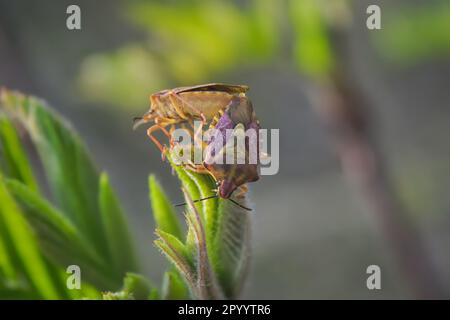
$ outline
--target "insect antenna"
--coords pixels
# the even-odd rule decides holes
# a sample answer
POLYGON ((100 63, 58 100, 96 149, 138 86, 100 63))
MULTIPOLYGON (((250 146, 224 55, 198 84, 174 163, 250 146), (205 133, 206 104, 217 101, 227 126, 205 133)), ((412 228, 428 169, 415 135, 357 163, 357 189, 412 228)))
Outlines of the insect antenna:
MULTIPOLYGON (((216 195, 212 195, 214 196, 210 196, 203 198, 191 201, 194 203, 210 199, 219 197, 216 195)), ((176 207, 183 206, 187 204, 187 202, 182 202, 184 203, 175 204, 174 206, 176 207)))
MULTIPOLYGON (((228 198, 229 201, 243 209, 248 211, 252 211, 252 209, 244 206, 242 205, 236 201, 230 198, 228 198)), ((216 195, 212 195, 214 196, 210 196, 203 198, 191 201, 194 203, 210 199, 217 198, 218 196, 216 195)), ((184 203, 175 204, 174 206, 176 207, 183 206, 187 204, 187 202, 182 202, 184 203)))
POLYGON ((141 117, 134 117, 133 120, 133 130, 134 130, 141 125, 153 119, 154 115, 154 110, 150 110, 141 117))
POLYGON ((252 211, 252 209, 242 205, 236 201, 230 198, 227 199, 230 201, 241 208, 248 211, 252 211))
POLYGON ((133 120, 133 130, 134 130, 142 124, 146 122, 143 117, 134 117, 133 120))

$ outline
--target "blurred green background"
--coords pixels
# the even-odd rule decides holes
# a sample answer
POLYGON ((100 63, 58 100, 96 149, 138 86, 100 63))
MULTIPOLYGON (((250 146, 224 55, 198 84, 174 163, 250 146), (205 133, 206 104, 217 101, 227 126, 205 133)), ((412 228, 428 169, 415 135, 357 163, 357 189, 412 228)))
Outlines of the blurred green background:
POLYGON ((246 84, 251 88, 249 94, 264 128, 280 128, 280 172, 251 185, 250 197, 255 207, 253 214, 253 261, 243 298, 407 298, 412 296, 407 282, 379 228, 377 219, 346 183, 327 133, 308 97, 309 87, 337 68, 355 83, 369 106, 371 132, 381 152, 396 193, 420 232, 447 293, 450 287, 450 199, 447 194, 450 186, 449 110, 450 90, 450 1, 285 0, 210 1, 130 1, 0 0, 0 85, 42 97, 72 122, 88 145, 99 165, 107 171, 127 210, 145 273, 153 279, 160 280, 165 262, 153 246, 153 223, 147 198, 147 175, 153 171, 176 203, 182 198, 177 181, 171 174, 169 166, 161 163, 159 152, 148 140, 143 130, 131 131, 132 118, 147 111, 149 94, 167 88, 211 82, 246 84), (369 291, 366 287, 366 266, 376 264, 382 268, 382 291, 369 291), (366 9, 369 4, 378 4, 382 9, 382 30, 370 31, 366 28, 366 9), (66 28, 66 7, 75 3, 81 7, 82 30, 70 31, 66 28))

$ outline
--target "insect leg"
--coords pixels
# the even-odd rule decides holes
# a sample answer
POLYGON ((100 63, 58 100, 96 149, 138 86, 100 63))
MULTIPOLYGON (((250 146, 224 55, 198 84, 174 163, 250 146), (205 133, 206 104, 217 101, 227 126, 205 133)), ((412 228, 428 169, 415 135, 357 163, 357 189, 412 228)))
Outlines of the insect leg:
POLYGON ((171 134, 169 133, 165 127, 165 126, 160 125, 160 130, 169 138, 169 142, 171 146, 172 148, 173 146, 173 142, 171 134))
POLYGON ((235 197, 238 198, 243 198, 248 191, 248 188, 246 184, 242 185, 235 191, 235 197))
POLYGON ((205 166, 201 164, 200 165, 190 164, 185 164, 185 166, 188 170, 201 174, 210 174, 209 170, 207 170, 205 166))
POLYGON ((171 136, 176 128, 174 124, 171 124, 169 131, 169 132, 171 136))
POLYGON ((201 124, 198 128, 194 135, 194 141, 200 141, 198 140, 201 135, 203 128, 206 122, 206 118, 203 113, 200 113, 201 120, 201 124))
POLYGON ((219 110, 218 112, 219 113, 215 115, 211 121, 209 127, 209 129, 214 128, 217 124, 222 116, 224 112, 223 110, 219 110))
POLYGON ((164 127, 159 124, 156 124, 147 129, 147 135, 158 148, 161 152, 161 155, 164 161, 165 157, 165 154, 166 146, 161 144, 153 135, 152 133, 158 130, 160 130, 164 133, 170 137, 170 135, 164 127))

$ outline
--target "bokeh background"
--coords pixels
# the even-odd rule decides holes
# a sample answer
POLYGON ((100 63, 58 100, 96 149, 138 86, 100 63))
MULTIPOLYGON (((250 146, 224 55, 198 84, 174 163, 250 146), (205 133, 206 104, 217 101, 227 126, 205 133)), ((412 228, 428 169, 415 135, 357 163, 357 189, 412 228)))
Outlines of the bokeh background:
POLYGON ((432 274, 421 274, 418 278, 436 278, 442 287, 439 296, 447 296, 450 291, 450 199, 450 109, 450 1, 304 0, 190 1, 130 1, 0 0, 0 85, 42 97, 72 122, 88 145, 97 163, 108 172, 128 214, 144 273, 156 282, 160 281, 165 260, 152 245, 154 227, 148 201, 147 175, 155 172, 174 203, 182 198, 178 182, 142 130, 132 131, 132 118, 147 111, 149 94, 167 88, 211 82, 246 84, 251 88, 249 94, 264 128, 280 128, 280 172, 274 176, 265 176, 250 187, 250 196, 255 208, 253 212, 253 262, 243 297, 269 299, 335 298, 411 298, 422 295, 405 261, 415 263, 415 258, 428 260, 433 269, 432 274), (370 187, 371 167, 360 167, 351 160, 352 143, 360 138, 383 167, 381 181, 370 187), (331 93, 329 88, 342 83, 348 88, 349 96, 344 95, 344 111, 349 101, 354 101, 348 112, 333 112, 333 102, 315 102, 331 93), (372 264, 380 265, 382 272, 382 290, 369 291, 366 286, 366 267, 372 264), (81 6, 82 30, 69 31, 66 27, 66 9, 71 3, 81 6), (367 6, 378 4, 382 11, 382 30, 371 31, 366 28, 367 6), (383 212, 375 204, 378 198, 369 194, 381 189, 396 206, 383 212), (403 234, 404 229, 408 235, 405 247, 398 244, 395 234, 403 234))

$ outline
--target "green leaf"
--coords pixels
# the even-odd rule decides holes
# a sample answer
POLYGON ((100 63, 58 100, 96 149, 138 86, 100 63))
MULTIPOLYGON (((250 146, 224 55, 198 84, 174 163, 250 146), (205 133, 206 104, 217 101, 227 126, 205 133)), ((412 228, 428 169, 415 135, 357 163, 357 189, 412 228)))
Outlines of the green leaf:
MULTIPOLYGON (((74 300, 89 299, 93 299, 97 300, 102 298, 102 293, 96 288, 92 285, 83 281, 82 282, 80 290, 69 290, 69 298, 74 300)), ((66 279, 67 275, 66 273, 64 279, 66 279)))
POLYGON ((0 147, 1 153, 0 162, 3 173, 7 176, 18 180, 29 186, 33 190, 37 191, 38 187, 32 172, 32 170, 25 152, 23 148, 16 130, 9 119, 0 114, 0 147))
MULTIPOLYGON (((184 168, 173 163, 170 155, 166 155, 181 182, 182 186, 193 200, 204 198, 214 195, 213 191, 216 187, 214 180, 208 175, 195 173, 185 169, 184 168)), ((207 232, 207 237, 212 239, 216 225, 217 209, 218 199, 213 198, 205 201, 198 202, 194 204, 195 207, 199 212, 202 219, 205 223, 207 232)), ((195 247, 192 235, 188 231, 187 240, 187 245, 190 249, 195 247)))
POLYGON ((2 89, 0 99, 3 109, 20 121, 26 128, 37 150, 44 167, 47 178, 53 195, 62 210, 86 236, 98 252, 107 252, 107 246, 98 211, 98 173, 90 159, 87 150, 76 133, 57 115, 49 109, 43 101, 2 89))
MULTIPOLYGON (((204 226, 208 259, 223 292, 229 298, 234 298, 239 294, 247 272, 250 248, 249 240, 250 234, 250 218, 249 213, 226 199, 210 199, 194 204, 193 208, 197 210, 204 226)), ((216 188, 215 181, 208 175, 195 173, 171 162, 172 166, 177 174, 187 195, 192 199, 199 199, 215 194, 212 190, 216 188)), ((198 234, 193 227, 197 224, 192 217, 187 221, 191 226, 188 230, 186 248, 189 254, 194 260, 198 254, 198 234)), ((245 204, 245 199, 234 198, 235 201, 245 204)), ((196 214, 189 207, 188 217, 196 214)), ((170 154, 167 159, 171 161, 170 154)))
POLYGON ((98 290, 90 284, 96 285, 100 290, 113 290, 119 287, 126 271, 136 270, 136 264, 129 235, 122 210, 105 174, 99 176, 91 160, 85 147, 75 132, 40 100, 1 88, 0 95, 0 139, 2 167, 11 179, 1 178, 1 186, 6 192, 4 196, 0 193, 0 273, 0 292, 9 292, 15 296, 49 298, 95 298, 100 296, 98 290), (47 179, 58 209, 40 195, 29 164, 17 133, 11 122, 5 115, 15 119, 27 130, 43 164, 47 179), (83 272, 82 290, 73 291, 67 290, 65 267, 72 264, 79 265, 83 272), (10 201, 14 208, 5 209, 10 201), (29 250, 24 250, 23 243, 27 243, 29 250), (11 199, 3 201, 5 197, 11 199))
POLYGON ((122 209, 116 196, 109 183, 108 177, 106 173, 102 173, 100 179, 99 205, 104 229, 106 234, 107 242, 111 258, 118 273, 123 275, 128 271, 135 271, 138 269, 129 231, 127 225, 122 209))
POLYGON ((217 225, 218 227, 213 239, 211 259, 214 263, 215 270, 224 291, 228 297, 236 297, 240 292, 246 276, 249 262, 250 246, 250 214, 229 201, 220 201, 218 211, 219 215, 217 225))
POLYGON ((163 278, 162 289, 162 299, 167 300, 181 300, 190 299, 190 294, 185 285, 184 281, 180 277, 178 273, 171 271, 166 271, 163 278))
POLYGON ((160 230, 164 231, 165 233, 169 233, 180 240, 182 239, 182 230, 178 219, 175 211, 172 205, 169 201, 165 193, 153 175, 150 175, 149 180, 149 188, 150 192, 149 195, 151 203, 153 214, 156 224, 160 230))
POLYGON ((159 238, 153 242, 169 260, 174 265, 178 272, 182 274, 186 280, 187 284, 191 287, 191 289, 195 287, 195 275, 193 262, 191 257, 184 244, 174 236, 161 230, 157 229, 155 233, 159 238))
POLYGON ((151 300, 160 300, 160 296, 157 288, 152 288, 149 295, 148 299, 151 300))
POLYGON ((125 277, 123 286, 121 290, 117 292, 105 292, 102 296, 103 300, 145 300, 151 298, 156 298, 157 293, 146 278, 141 275, 133 273, 127 273, 125 277))
POLYGON ((16 269, 23 271, 26 278, 31 285, 42 298, 51 299, 57 299, 59 295, 45 262, 40 252, 39 247, 22 213, 5 186, 3 177, 0 176, 0 235, 2 242, 6 244, 9 254, 12 258, 16 269))
POLYGON ((66 266, 73 264, 79 265, 83 271, 83 278, 97 285, 103 289, 110 289, 117 288, 120 284, 111 273, 110 267, 104 259, 99 256, 89 243, 68 218, 38 194, 20 182, 12 180, 7 180, 6 185, 11 194, 15 197, 22 207, 24 215, 27 219, 35 232, 42 248, 43 252, 59 265, 66 266))
POLYGON ((196 248, 196 279, 195 296, 200 299, 223 299, 223 293, 220 287, 218 286, 216 276, 210 262, 206 241, 205 231, 201 217, 192 200, 183 188, 183 191, 190 210, 186 214, 186 218, 189 230, 191 231, 195 240, 196 248))
POLYGON ((128 294, 132 295, 134 299, 140 300, 144 300, 148 299, 152 291, 152 287, 149 281, 143 276, 138 274, 132 273, 127 273, 124 280, 124 284, 123 291, 128 294))
MULTIPOLYGON (((0 235, 0 276, 3 276, 10 281, 13 281, 13 279, 17 279, 17 272, 13 262, 8 254, 7 245, 5 241, 4 236, 0 235)), ((0 286, 5 280, 3 281, 2 282, 0 278, 0 286)))

